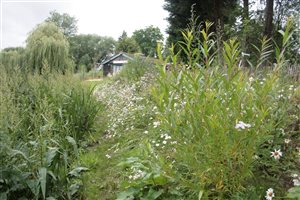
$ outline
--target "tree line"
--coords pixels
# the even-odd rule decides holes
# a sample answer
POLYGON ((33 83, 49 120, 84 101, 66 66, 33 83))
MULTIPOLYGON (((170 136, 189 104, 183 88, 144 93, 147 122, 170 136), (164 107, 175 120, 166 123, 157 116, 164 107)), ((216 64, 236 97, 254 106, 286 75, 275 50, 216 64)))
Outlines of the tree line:
POLYGON ((61 14, 55 11, 52 11, 47 19, 42 23, 36 26, 32 32, 29 35, 26 41, 26 47, 13 47, 3 49, 0 54, 1 63, 7 66, 17 66, 41 73, 44 67, 50 67, 52 70, 65 72, 70 66, 76 72, 80 70, 88 71, 94 68, 105 59, 112 54, 120 52, 133 53, 141 53, 147 56, 155 56, 157 41, 163 41, 163 35, 158 27, 150 26, 134 31, 130 38, 124 30, 117 42, 113 37, 101 36, 94 34, 77 34, 78 29, 77 24, 77 19, 66 13, 61 14))
POLYGON ((295 23, 293 29, 296 30, 292 44, 289 50, 290 53, 289 58, 292 62, 300 62, 299 56, 300 30, 299 22, 300 18, 299 9, 300 11, 300 1, 296 0, 221 0, 213 0, 209 1, 201 0, 165 0, 164 9, 168 11, 169 15, 167 19, 169 25, 167 32, 169 36, 166 42, 170 45, 178 41, 182 41, 183 37, 181 31, 185 29, 189 21, 191 14, 190 10, 193 6, 194 15, 198 17, 198 22, 204 24, 205 21, 213 22, 212 31, 219 34, 223 40, 234 37, 238 39, 242 46, 242 51, 246 54, 253 51, 252 45, 260 45, 259 38, 265 38, 273 40, 278 43, 280 43, 280 35, 277 31, 284 29, 289 16, 293 17, 295 23))
MULTIPOLYGON (((135 53, 141 53, 147 56, 155 57, 157 43, 164 40, 163 36, 159 28, 152 26, 137 30, 130 36, 124 31, 117 40, 111 37, 105 37, 93 34, 77 34, 77 19, 65 13, 61 14, 53 10, 47 19, 36 27, 29 35, 26 41, 26 48, 19 47, 13 48, 5 48, 0 54, 1 63, 8 65, 30 66, 30 70, 41 72, 44 66, 50 66, 55 70, 64 71, 71 66, 75 72, 81 70, 88 71, 92 69, 112 54, 120 52, 135 53)), ((169 26, 167 30, 168 35, 166 49, 179 41, 183 40, 182 32, 190 21, 192 8, 198 22, 204 24, 205 20, 213 23, 211 30, 224 40, 234 37, 240 41, 243 55, 249 55, 249 52, 253 52, 253 46, 259 46, 261 41, 257 38, 265 37, 279 43, 280 34, 277 31, 283 29, 289 16, 293 16, 295 23, 293 29, 298 31, 298 35, 294 35, 292 44, 289 49, 288 54, 288 59, 294 63, 300 63, 299 47, 300 41, 300 23, 300 15, 298 11, 300 10, 300 1, 294 0, 263 0, 259 1, 251 0, 213 0, 209 1, 199 0, 165 0, 164 9, 168 11, 169 15, 167 19, 169 26)), ((256 59, 251 54, 248 59, 256 59)), ((243 65, 247 66, 246 60, 243 65)))

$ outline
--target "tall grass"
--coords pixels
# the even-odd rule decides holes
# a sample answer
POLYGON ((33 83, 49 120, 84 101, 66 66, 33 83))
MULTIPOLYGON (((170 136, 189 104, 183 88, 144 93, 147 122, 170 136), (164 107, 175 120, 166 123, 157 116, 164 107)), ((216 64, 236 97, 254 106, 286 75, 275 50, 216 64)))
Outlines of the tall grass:
POLYGON ((77 160, 79 155, 78 142, 90 133, 94 132, 94 123, 100 107, 99 104, 93 96, 93 89, 82 86, 78 80, 73 79, 71 75, 62 75, 58 73, 51 73, 45 68, 42 75, 36 74, 24 74, 20 69, 16 67, 13 74, 6 70, 5 66, 1 65, 0 105, 1 113, 0 117, 1 147, 1 162, 0 193, 1 199, 17 199, 22 197, 32 199, 43 199, 50 198, 71 199, 78 194, 81 183, 79 178, 81 172, 88 169, 81 167, 77 160))

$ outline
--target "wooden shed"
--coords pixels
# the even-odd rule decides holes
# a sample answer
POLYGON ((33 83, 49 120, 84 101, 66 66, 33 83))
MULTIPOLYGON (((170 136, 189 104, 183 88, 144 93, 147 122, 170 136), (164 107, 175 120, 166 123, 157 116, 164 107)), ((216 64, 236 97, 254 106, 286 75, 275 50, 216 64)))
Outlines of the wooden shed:
POLYGON ((121 53, 114 55, 111 57, 102 62, 101 65, 103 69, 103 75, 106 76, 110 75, 114 75, 119 72, 126 63, 128 63, 128 61, 133 59, 133 56, 131 56, 125 53, 121 53))

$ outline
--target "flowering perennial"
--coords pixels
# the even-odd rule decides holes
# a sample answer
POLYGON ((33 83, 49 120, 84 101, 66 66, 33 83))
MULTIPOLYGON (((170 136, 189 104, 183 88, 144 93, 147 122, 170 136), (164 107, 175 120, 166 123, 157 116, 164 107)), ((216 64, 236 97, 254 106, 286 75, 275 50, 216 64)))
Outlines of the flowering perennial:
POLYGON ((244 121, 239 121, 235 126, 235 128, 239 130, 242 129, 251 128, 251 125, 243 122, 244 121))
POLYGON ((273 157, 277 160, 281 158, 279 157, 282 157, 283 154, 282 153, 280 149, 276 150, 275 148, 274 152, 271 152, 271 157, 273 157))
POLYGON ((266 197, 265 195, 266 200, 272 200, 273 197, 275 197, 275 194, 273 189, 271 188, 269 188, 266 192, 266 197))

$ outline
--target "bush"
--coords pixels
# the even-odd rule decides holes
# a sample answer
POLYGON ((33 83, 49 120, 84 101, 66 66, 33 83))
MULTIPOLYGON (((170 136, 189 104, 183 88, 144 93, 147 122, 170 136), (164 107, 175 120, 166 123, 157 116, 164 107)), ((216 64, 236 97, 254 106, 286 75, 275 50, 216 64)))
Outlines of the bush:
MULTIPOLYGON (((289 104, 294 98, 294 86, 288 86, 286 82, 282 82, 281 75, 281 70, 285 65, 284 51, 288 45, 289 25, 283 33, 283 48, 276 47, 277 67, 267 73, 262 73, 258 69, 252 74, 246 69, 242 69, 239 65, 241 59, 239 47, 239 43, 233 39, 223 43, 222 56, 218 55, 212 33, 208 33, 209 24, 205 24, 205 28, 199 34, 201 38, 195 38, 193 31, 188 30, 183 33, 185 41, 179 43, 181 51, 186 55, 188 66, 181 63, 175 53, 165 59, 164 64, 172 60, 171 70, 166 72, 164 65, 160 67, 160 76, 157 84, 154 88, 154 96, 161 114, 159 116, 161 126, 167 135, 176 141, 176 147, 166 145, 166 148, 177 152, 170 158, 175 160, 172 168, 176 173, 177 182, 189 198, 230 199, 234 198, 251 199, 258 199, 263 197, 268 188, 274 188, 277 196, 284 196, 289 186, 285 184, 286 179, 291 181, 290 175, 293 170, 298 170, 297 161, 294 156, 297 151, 295 145, 287 146, 283 141, 292 140, 297 141, 294 135, 290 133, 279 137, 280 131, 291 125, 289 120, 296 121, 287 115, 292 109, 289 104), (224 58, 218 61, 217 56, 224 58), (288 164, 289 170, 285 169, 288 164)), ((269 54, 262 51, 262 57, 257 60, 262 60, 269 54)), ((169 52, 174 52, 172 48, 169 52)))
POLYGON ((118 76, 122 79, 126 81, 134 81, 132 82, 138 81, 141 77, 145 75, 146 72, 154 71, 155 70, 153 62, 152 62, 147 58, 145 58, 137 56, 132 60, 129 61, 120 72, 118 76))

